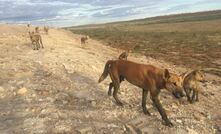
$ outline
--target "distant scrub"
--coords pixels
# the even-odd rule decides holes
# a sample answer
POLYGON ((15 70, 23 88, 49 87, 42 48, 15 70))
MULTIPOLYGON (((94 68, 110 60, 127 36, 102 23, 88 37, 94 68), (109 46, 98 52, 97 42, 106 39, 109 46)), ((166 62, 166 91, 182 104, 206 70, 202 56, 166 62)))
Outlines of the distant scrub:
POLYGON ((149 20, 147 19, 133 21, 108 24, 96 25, 94 28, 93 26, 89 28, 85 27, 77 28, 68 28, 75 33, 88 35, 92 38, 103 41, 104 44, 114 47, 128 50, 129 49, 133 51, 133 52, 142 53, 149 56, 169 61, 177 64, 195 68, 196 67, 211 67, 220 68, 220 63, 215 61, 219 61, 221 56, 220 49, 221 51, 221 28, 219 27, 221 22, 221 11, 214 11, 212 15, 208 15, 204 13, 201 14, 201 16, 188 15, 172 17, 165 17, 153 18, 149 20), (185 23, 175 23, 181 21, 185 23), (204 21, 202 20, 212 20, 210 21, 204 21), (197 21, 193 23, 191 21, 197 21), (160 23, 166 23, 164 24, 158 24, 160 23))

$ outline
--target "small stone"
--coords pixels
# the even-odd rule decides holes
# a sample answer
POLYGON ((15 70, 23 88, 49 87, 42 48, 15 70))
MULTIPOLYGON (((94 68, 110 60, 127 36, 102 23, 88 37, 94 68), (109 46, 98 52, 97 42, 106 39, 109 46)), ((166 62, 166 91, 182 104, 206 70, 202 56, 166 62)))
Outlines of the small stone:
POLYGON ((187 127, 188 134, 198 134, 195 130, 188 128, 187 127))
POLYGON ((207 115, 207 118, 210 119, 211 119, 211 115, 207 115))
POLYGON ((58 112, 59 117, 62 119, 67 119, 68 117, 68 115, 64 112, 58 112))
POLYGON ((9 80, 8 82, 9 84, 13 84, 16 83, 16 80, 9 80))
POLYGON ((66 100, 66 101, 69 100, 69 95, 67 93, 63 93, 59 92, 61 93, 56 94, 55 99, 59 101, 66 100))
POLYGON ((42 90, 41 95, 46 96, 50 95, 49 94, 49 92, 47 91, 43 91, 42 90))
POLYGON ((83 128, 77 129, 77 130, 80 134, 84 134, 92 132, 92 127, 85 127, 83 128))
POLYGON ((85 117, 88 118, 91 116, 87 114, 86 113, 85 117))
POLYGON ((25 111, 28 112, 29 110, 29 108, 26 108, 25 111))
POLYGON ((51 112, 50 117, 54 119, 59 119, 59 117, 58 113, 52 113, 51 112))
POLYGON ((0 86, 0 92, 4 92, 6 90, 4 88, 0 86))
POLYGON ((127 130, 124 124, 123 129, 123 131, 126 131, 127 130))
POLYGON ((68 101, 64 100, 62 100, 63 105, 69 104, 68 103, 68 101))
POLYGON ((94 66, 92 64, 92 68, 95 70, 99 70, 94 66))
POLYGON ((200 121, 202 118, 199 113, 194 113, 193 115, 196 120, 200 121))
POLYGON ((92 101, 91 104, 94 108, 96 106, 96 102, 94 101, 92 101))
POLYGON ((54 133, 63 133, 61 134, 65 133, 63 134, 70 133, 71 129, 71 126, 64 122, 59 122, 61 121, 57 122, 55 126, 54 133))
POLYGON ((29 118, 25 119, 23 123, 25 127, 24 130, 29 131, 31 133, 46 133, 46 128, 47 128, 45 124, 44 123, 44 119, 40 118, 29 118))
POLYGON ((176 119, 177 124, 178 123, 182 123, 182 120, 176 119))
POLYGON ((36 110, 34 107, 31 111, 32 111, 33 114, 34 112, 35 114, 36 110))
POLYGON ((139 118, 133 119, 134 120, 130 121, 130 125, 131 124, 137 127, 142 127, 144 125, 144 121, 142 120, 145 120, 141 117, 137 117, 139 118))
POLYGON ((157 128, 151 127, 145 127, 139 130, 142 132, 140 133, 145 134, 159 134, 160 132, 157 128))
MULTIPOLYGON (((177 115, 175 114, 173 114, 175 113, 170 110, 165 108, 165 113, 166 111, 167 115, 173 117, 177 115)), ((159 113, 155 113, 153 114, 157 114, 159 113)))
POLYGON ((178 109, 178 108, 177 104, 173 103, 172 106, 173 109, 178 109))
POLYGON ((56 100, 53 98, 49 97, 45 98, 50 102, 52 103, 56 100))
POLYGON ((22 81, 20 81, 16 83, 17 86, 21 86, 26 82, 22 81))
POLYGON ((108 124, 107 127, 110 128, 117 128, 118 126, 114 124, 108 124))
MULTIPOLYGON (((40 114, 44 115, 48 113, 46 109, 42 109, 40 114)), ((34 109, 33 108, 33 110, 34 110, 34 109)))
POLYGON ((36 94, 32 94, 32 97, 36 97, 36 94))
POLYGON ((127 133, 133 134, 137 134, 136 130, 135 129, 132 125, 126 124, 125 126, 127 131, 129 132, 127 133))
POLYGON ((24 88, 19 89, 17 92, 18 95, 25 95, 26 94, 28 90, 27 89, 23 87, 24 88))
POLYGON ((121 92, 120 94, 124 96, 125 94, 125 92, 121 92))

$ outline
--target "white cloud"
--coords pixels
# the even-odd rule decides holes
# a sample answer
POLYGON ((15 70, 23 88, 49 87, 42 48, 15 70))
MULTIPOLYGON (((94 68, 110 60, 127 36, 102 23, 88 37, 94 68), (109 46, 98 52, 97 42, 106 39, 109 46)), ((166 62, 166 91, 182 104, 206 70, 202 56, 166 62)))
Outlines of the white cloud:
POLYGON ((194 0, 196 1, 188 0, 139 0, 55 0, 57 1, 51 0, 0 0, 0 22, 23 23, 30 22, 34 24, 38 24, 51 23, 51 25, 57 25, 61 26, 70 25, 76 25, 92 23, 96 23, 134 19, 165 14, 174 13, 198 11, 216 9, 221 9, 221 0, 194 0))

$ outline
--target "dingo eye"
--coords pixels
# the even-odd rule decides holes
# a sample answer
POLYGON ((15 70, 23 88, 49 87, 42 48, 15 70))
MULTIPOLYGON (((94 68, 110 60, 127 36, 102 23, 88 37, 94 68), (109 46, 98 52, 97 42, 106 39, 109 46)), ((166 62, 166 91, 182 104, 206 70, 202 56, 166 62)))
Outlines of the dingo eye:
POLYGON ((176 83, 172 83, 176 86, 178 85, 176 83))

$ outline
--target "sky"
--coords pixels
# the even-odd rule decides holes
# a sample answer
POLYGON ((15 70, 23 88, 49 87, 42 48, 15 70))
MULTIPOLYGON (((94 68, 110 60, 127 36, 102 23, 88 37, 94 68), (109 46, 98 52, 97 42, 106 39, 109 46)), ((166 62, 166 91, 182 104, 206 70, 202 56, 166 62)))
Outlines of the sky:
POLYGON ((0 0, 0 23, 30 23, 36 25, 45 25, 61 27, 68 26, 72 26, 90 24, 94 24, 111 22, 129 20, 163 15, 194 12, 202 11, 217 10, 221 9, 221 0, 0 0))

